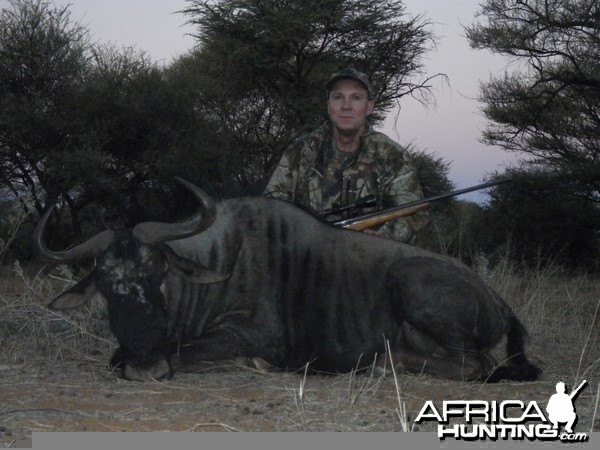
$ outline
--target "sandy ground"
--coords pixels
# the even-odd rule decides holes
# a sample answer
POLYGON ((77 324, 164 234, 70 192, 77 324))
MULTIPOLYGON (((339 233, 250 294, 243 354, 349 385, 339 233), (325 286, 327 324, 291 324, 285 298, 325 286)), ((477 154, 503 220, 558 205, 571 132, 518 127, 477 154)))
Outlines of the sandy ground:
POLYGON ((532 360, 545 371, 539 381, 527 383, 502 382, 495 385, 441 380, 418 374, 403 374, 381 378, 373 377, 368 373, 306 376, 302 373, 271 372, 264 373, 248 370, 196 373, 177 373, 170 381, 141 383, 121 379, 106 366, 116 343, 108 331, 105 317, 97 310, 84 310, 63 316, 47 309, 44 305, 56 293, 54 287, 27 278, 25 284, 0 283, 0 447, 31 446, 31 432, 82 431, 209 431, 219 432, 242 431, 436 431, 433 423, 415 424, 414 420, 427 400, 506 400, 537 401, 543 408, 555 390, 556 381, 564 380, 570 388, 585 377, 589 383, 577 398, 576 405, 579 418, 576 431, 591 431, 600 431, 598 408, 598 366, 600 351, 593 340, 583 354, 580 349, 558 355, 548 350, 547 346, 556 346, 561 336, 554 342, 543 341, 533 336, 528 350, 532 360))
MULTIPOLYGON (((438 380, 425 376, 403 374, 396 377, 374 378, 366 374, 348 374, 332 376, 316 375, 306 377, 300 373, 258 373, 247 370, 193 374, 179 373, 170 381, 142 383, 122 380, 99 362, 34 362, 0 366, 2 385, 0 409, 0 447, 35 431, 334 431, 435 431, 432 423, 415 425, 414 420, 427 400, 521 400, 526 403, 534 400, 544 407, 555 386, 554 377, 528 383, 479 384, 438 380)), ((596 398, 589 388, 576 399, 580 418, 578 430, 590 430, 596 398)), ((600 425, 597 417, 595 431, 600 425)))

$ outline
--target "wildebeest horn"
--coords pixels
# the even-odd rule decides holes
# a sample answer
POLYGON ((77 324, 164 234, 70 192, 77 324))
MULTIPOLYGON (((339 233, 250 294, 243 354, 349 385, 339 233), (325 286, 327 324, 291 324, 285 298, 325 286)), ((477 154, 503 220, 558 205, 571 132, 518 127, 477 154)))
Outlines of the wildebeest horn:
POLYGON ((34 244, 41 256, 54 263, 66 263, 75 261, 86 258, 91 258, 99 255, 105 251, 114 240, 115 232, 111 230, 103 231, 77 246, 68 250, 56 252, 49 250, 44 241, 44 235, 48 220, 54 209, 54 204, 46 212, 42 217, 37 225, 33 235, 33 240, 34 244))
POLYGON ((179 223, 146 222, 138 224, 134 227, 133 232, 134 236, 139 240, 146 243, 158 243, 185 238, 196 234, 208 228, 214 222, 216 215, 216 207, 215 203, 211 197, 203 191, 191 183, 179 177, 175 178, 191 192, 201 204, 201 212, 198 218, 185 222, 179 223))

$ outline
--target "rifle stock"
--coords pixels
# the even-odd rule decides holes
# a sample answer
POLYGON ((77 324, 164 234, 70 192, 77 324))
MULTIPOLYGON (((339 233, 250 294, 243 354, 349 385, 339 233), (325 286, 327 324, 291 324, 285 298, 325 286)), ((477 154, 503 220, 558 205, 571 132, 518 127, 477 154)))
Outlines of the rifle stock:
POLYGON ((350 223, 340 225, 342 228, 357 231, 362 231, 372 227, 377 226, 398 218, 410 216, 417 213, 429 209, 431 206, 431 202, 418 205, 403 209, 380 214, 376 216, 367 218, 350 223))

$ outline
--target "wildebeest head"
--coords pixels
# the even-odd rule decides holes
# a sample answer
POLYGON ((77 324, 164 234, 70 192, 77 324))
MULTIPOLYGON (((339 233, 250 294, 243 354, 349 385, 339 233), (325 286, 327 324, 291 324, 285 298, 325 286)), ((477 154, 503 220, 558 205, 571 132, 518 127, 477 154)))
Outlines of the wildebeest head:
POLYGON ((173 373, 169 362, 167 304, 164 288, 165 278, 170 271, 194 283, 211 283, 224 280, 228 276, 210 270, 198 263, 178 255, 163 242, 189 237, 208 228, 215 220, 215 204, 205 193, 190 183, 179 179, 195 196, 200 202, 202 211, 196 219, 176 224, 149 222, 139 224, 130 230, 115 231, 109 230, 102 232, 70 250, 62 252, 54 252, 48 249, 44 241, 44 233, 53 208, 49 208, 40 221, 34 233, 34 245, 45 258, 55 263, 66 263, 93 257, 97 258, 95 270, 84 279, 52 301, 48 306, 55 309, 77 308, 97 294, 104 298, 108 306, 110 327, 121 345, 110 364, 121 367, 123 377, 136 380, 169 378, 173 373))

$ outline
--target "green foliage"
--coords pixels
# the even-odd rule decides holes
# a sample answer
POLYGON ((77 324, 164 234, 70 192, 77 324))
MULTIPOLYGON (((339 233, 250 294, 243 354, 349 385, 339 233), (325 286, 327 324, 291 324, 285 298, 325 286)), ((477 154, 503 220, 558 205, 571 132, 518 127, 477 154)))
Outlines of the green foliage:
POLYGON ((195 67, 198 85, 202 91, 200 104, 208 114, 217 118, 229 144, 225 151, 239 183, 249 191, 260 192, 272 168, 284 150, 300 132, 316 126, 326 118, 324 85, 330 75, 345 66, 352 66, 367 73, 371 78, 378 93, 378 115, 380 119, 403 95, 429 96, 429 79, 423 77, 422 56, 433 43, 427 22, 421 17, 406 17, 402 2, 395 0, 309 0, 304 2, 280 0, 227 0, 216 2, 201 0, 190 0, 190 5, 184 12, 197 27, 198 50, 180 61, 180 65, 195 67))
POLYGON ((413 160, 413 164, 417 171, 423 192, 425 197, 429 197, 449 192, 456 188, 449 177, 450 163, 445 161, 440 157, 412 147, 408 149, 413 160))
POLYGON ((473 48, 490 50, 512 58, 516 71, 483 83, 480 99, 484 103, 483 112, 490 122, 483 135, 484 141, 527 156, 530 167, 509 170, 513 183, 496 188, 486 216, 487 249, 494 247, 509 234, 514 257, 527 262, 558 260, 571 267, 587 267, 596 265, 600 254, 599 232, 600 172, 600 37, 599 31, 600 4, 595 0, 485 0, 479 13, 480 21, 465 30, 473 48))
POLYGON ((12 0, 10 9, 3 10, 0 20, 0 173, 1 186, 15 198, 31 192, 33 202, 21 205, 27 212, 31 207, 38 211, 33 221, 50 205, 61 199, 69 206, 71 226, 76 236, 82 236, 84 224, 88 222, 97 227, 130 225, 142 220, 166 216, 178 204, 169 198, 173 176, 177 174, 204 185, 217 185, 221 178, 212 165, 219 146, 212 123, 198 112, 187 93, 197 88, 155 66, 144 53, 131 48, 118 49, 108 46, 90 46, 86 29, 70 20, 68 8, 55 8, 41 0, 12 0))
MULTIPOLYGON (((288 1, 226 0, 219 2, 191 1, 184 14, 198 26, 198 47, 166 68, 156 66, 143 51, 90 43, 88 29, 70 19, 68 7, 56 7, 44 0, 9 0, 10 7, 2 10, 0 24, 0 193, 16 199, 30 192, 32 201, 20 205, 28 214, 27 233, 48 206, 61 201, 50 227, 50 243, 64 247, 68 242, 57 242, 52 230, 73 242, 100 228, 129 226, 137 222, 184 216, 195 204, 173 180, 174 175, 182 176, 215 195, 259 194, 280 154, 298 134, 318 124, 325 116, 325 81, 339 68, 350 65, 370 74, 378 93, 377 122, 402 96, 411 95, 428 102, 431 78, 423 76, 422 56, 434 44, 426 19, 406 16, 399 0, 337 0, 297 2, 288 1)), ((440 159, 429 168, 427 189, 440 189, 447 181, 436 179, 435 170, 445 170, 440 159)))
POLYGON ((56 154, 61 156, 74 136, 78 135, 77 122, 70 114, 73 106, 73 95, 85 70, 87 58, 87 31, 70 21, 67 8, 52 9, 48 3, 28 0, 10 0, 12 9, 3 9, 0 18, 0 159, 1 163, 0 179, 17 197, 26 190, 33 193, 34 207, 41 211, 44 199, 55 200, 61 190, 65 189, 58 174, 61 170, 60 157, 55 166, 49 155, 56 154))
POLYGON ((493 187, 491 195, 491 200, 482 219, 484 233, 479 234, 486 239, 479 244, 491 255, 503 251, 500 247, 505 244, 508 235, 512 256, 515 260, 534 267, 539 264, 557 263, 569 268, 590 270, 597 269, 600 255, 600 242, 597 232, 600 227, 600 209, 585 199, 573 195, 562 173, 543 168, 532 169, 528 167, 511 169, 501 177, 509 176, 513 182, 493 187))
POLYGON ((29 213, 25 212, 21 206, 16 202, 5 202, 0 204, 0 265, 10 258, 6 256, 14 254, 29 256, 29 239, 25 239, 25 237, 29 238, 29 233, 19 233, 20 230, 26 220, 29 213))
MULTIPOLYGON (((90 140, 88 148, 102 155, 94 173, 84 179, 88 198, 95 203, 95 209, 101 204, 112 214, 114 225, 129 226, 140 221, 167 215, 174 203, 166 198, 174 175, 179 175, 193 181, 210 178, 201 184, 217 183, 217 177, 212 176, 207 164, 213 157, 210 153, 216 146, 210 124, 194 111, 194 106, 185 95, 186 87, 161 69, 152 64, 144 54, 130 49, 119 51, 109 47, 97 48, 94 55, 95 64, 86 80, 82 113, 85 117, 85 129, 90 140)), ((82 172, 80 168, 73 172, 81 177, 82 172)))
MULTIPOLYGON (((475 243, 471 238, 470 229, 471 223, 475 220, 473 217, 479 209, 477 205, 454 198, 450 198, 434 202, 429 210, 429 222, 427 227, 418 234, 418 246, 438 252, 458 257, 466 261, 470 261, 472 256, 476 251, 474 247, 475 243)), ((456 188, 449 177, 450 164, 441 158, 423 151, 412 149, 411 153, 418 173, 425 198, 447 193, 452 191, 456 188)))
POLYGON ((570 183, 578 193, 593 202, 599 202, 600 180, 600 40, 599 26, 600 4, 595 0, 531 0, 527 1, 485 0, 480 15, 484 20, 466 29, 473 48, 486 49, 517 59, 520 71, 494 79, 483 85, 481 96, 484 114, 491 122, 484 134, 484 140, 489 143, 502 146, 508 150, 530 155, 533 163, 550 165, 570 178, 570 183))

